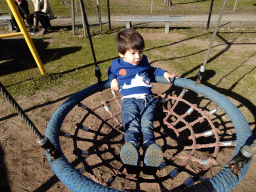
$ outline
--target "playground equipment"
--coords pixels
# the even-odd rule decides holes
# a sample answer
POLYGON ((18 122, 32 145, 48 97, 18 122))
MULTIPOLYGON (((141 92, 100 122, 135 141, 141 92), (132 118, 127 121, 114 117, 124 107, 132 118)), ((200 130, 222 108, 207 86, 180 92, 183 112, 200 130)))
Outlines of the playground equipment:
MULTIPOLYGON (((214 114, 219 108, 212 109, 209 114, 205 114, 197 107, 181 99, 187 90, 200 94, 212 101, 228 115, 233 124, 237 134, 236 147, 233 160, 226 165, 222 171, 210 178, 202 181, 201 185, 197 185, 190 187, 197 178, 191 177, 184 181, 184 185, 188 187, 186 191, 190 191, 195 187, 198 191, 229 191, 241 181, 248 169, 251 161, 252 151, 246 149, 245 145, 250 145, 253 141, 252 134, 249 126, 245 119, 238 109, 225 97, 210 88, 187 79, 179 78, 172 82, 174 86, 185 88, 177 98, 172 97, 168 98, 177 100, 173 105, 173 107, 165 111, 167 114, 164 120, 169 128, 173 129, 177 136, 185 129, 189 129, 191 134, 190 138, 194 143, 190 146, 186 146, 186 149, 192 151, 186 156, 181 155, 178 157, 184 160, 182 167, 186 166, 190 160, 199 163, 204 166, 203 171, 207 170, 216 163, 216 159, 219 151, 219 147, 232 145, 232 141, 220 142, 218 135, 218 130, 212 125, 212 129, 201 133, 194 132, 192 127, 203 118, 209 119, 209 115, 214 114), (215 135, 216 142, 210 146, 215 148, 213 156, 206 159, 199 159, 194 156, 196 150, 200 148, 206 148, 208 147, 197 144, 196 139, 203 136, 207 137, 215 135), (190 106, 183 115, 177 115, 174 111, 176 105, 181 102, 184 102, 190 106), (193 110, 197 111, 202 114, 201 118, 190 122, 185 121, 186 116, 190 116, 193 110), (176 116, 177 120, 173 122, 168 122, 171 116, 176 116), (176 129, 175 126, 182 121, 184 126, 176 129), (205 190, 206 185, 209 190, 205 190), (243 157, 238 159, 238 156, 243 157)), ((91 130, 87 124, 82 122, 98 107, 90 108, 83 104, 82 100, 91 95, 99 91, 109 88, 110 86, 109 81, 103 81, 102 85, 96 84, 86 88, 70 97, 55 113, 47 126, 46 136, 60 152, 61 148, 59 141, 59 136, 64 136, 73 138, 74 142, 74 146, 77 146, 75 139, 79 130, 89 133, 96 130, 91 130), (77 129, 74 134, 66 133, 61 132, 61 126, 64 119, 69 112, 77 105, 88 111, 81 122, 76 125, 77 129)), ((121 172, 122 168, 112 170, 116 173, 111 176, 107 182, 100 184, 93 181, 82 174, 80 170, 88 170, 88 164, 83 167, 79 170, 74 168, 68 161, 64 155, 52 162, 49 155, 47 155, 50 164, 57 177, 69 188, 73 191, 77 191, 81 190, 86 191, 119 191, 105 186, 108 185, 118 176, 123 176, 121 172)), ((74 154, 85 159, 93 151, 84 151, 78 147, 74 149, 74 154)), ((109 124, 105 120, 115 119, 117 113, 113 113, 110 117, 104 119, 99 117, 100 125, 98 129, 100 131, 105 124, 109 124)), ((170 177, 174 178, 182 169, 177 168, 172 171, 165 177, 170 177)), ((98 141, 96 134, 94 139, 95 143, 93 148, 99 153, 104 153, 97 151, 99 143, 104 141, 98 141)), ((155 79, 157 83, 168 83, 164 78, 158 77, 155 79)), ((121 129, 118 129, 120 123, 109 126, 121 132, 121 129)), ((166 157, 166 164, 172 162, 173 159, 166 157)), ((101 106, 108 108, 106 104, 110 101, 105 101, 101 106)), ((86 138, 80 138, 79 142, 89 140, 86 138)), ((158 169, 162 169, 167 165, 163 164, 158 169)), ((102 164, 106 165, 109 160, 108 159, 102 164)), ((114 159, 119 157, 113 153, 114 159)), ((98 156, 103 162, 104 157, 98 156)), ((107 166, 113 168, 110 164, 107 166)), ((111 148, 108 149, 111 153, 111 148)), ((212 124, 210 120, 209 124, 212 124)), ((104 138, 108 140, 110 138, 104 138)))
POLYGON ((15 20, 16 20, 19 27, 21 31, 22 32, 18 32, 9 34, 0 35, 0 38, 4 38, 17 36, 21 36, 23 35, 30 50, 33 56, 40 71, 42 75, 45 75, 45 69, 40 58, 36 49, 29 35, 25 25, 21 17, 13 0, 6 0, 10 8, 12 13, 13 13, 15 20))
MULTIPOLYGON (((211 121, 208 116, 216 113, 219 108, 226 112, 234 126, 237 136, 235 152, 231 160, 219 173, 208 179, 204 180, 200 183, 192 186, 193 182, 201 178, 191 177, 183 182, 186 187, 185 191, 229 191, 237 185, 241 181, 248 170, 250 165, 252 156, 255 152, 256 148, 255 144, 252 144, 253 140, 250 128, 244 117, 241 113, 231 101, 217 92, 206 86, 187 79, 178 78, 172 81, 173 85, 177 87, 185 88, 178 97, 168 97, 161 95, 163 103, 165 99, 176 100, 171 108, 166 111, 168 115, 164 119, 165 124, 176 133, 181 132, 186 129, 190 131, 191 135, 188 139, 194 141, 191 146, 185 146, 192 152, 186 156, 180 155, 186 164, 190 160, 198 162, 203 166, 205 171, 215 164, 218 153, 221 146, 232 146, 232 141, 220 142, 218 136, 218 130, 213 126, 211 121), (186 93, 187 90, 200 94, 212 101, 219 107, 214 108, 207 113, 202 112, 197 106, 188 102, 182 98, 186 93), (214 145, 215 151, 212 157, 205 159, 199 159, 194 156, 196 148, 208 148, 196 143, 196 139, 203 136, 208 137, 214 136, 216 140, 214 145), (196 122, 205 118, 211 125, 211 129, 202 133, 195 132, 192 128, 196 122), (174 107, 183 102, 189 106, 184 114, 176 114, 174 107), (201 119, 195 119, 191 122, 187 122, 185 118, 193 113, 194 110, 201 114, 201 119), (177 121, 169 122, 171 116, 177 117, 177 121), (176 128, 176 126, 179 122, 183 122, 185 126, 176 128)), ((82 121, 76 125, 77 129, 74 135, 61 132, 61 126, 67 114, 77 105, 86 111, 90 114, 99 106, 91 109, 83 104, 82 100, 98 92, 110 87, 109 81, 103 81, 102 84, 95 84, 73 95, 64 103, 60 107, 55 113, 48 124, 45 136, 41 135, 19 106, 9 94, 4 87, 0 83, 0 91, 4 96, 13 106, 28 125, 37 137, 37 141, 46 151, 46 155, 53 171, 61 181, 64 184, 73 191, 118 191, 118 190, 107 187, 113 181, 115 176, 124 176, 119 172, 122 170, 113 170, 117 173, 111 177, 106 183, 100 184, 90 179, 82 174, 82 170, 86 170, 86 166, 76 170, 68 161, 61 150, 59 140, 59 136, 64 136, 74 138, 78 135, 78 131, 82 131, 86 133, 92 131, 90 127, 86 127, 82 121)), ((85 158, 92 151, 85 151, 76 147, 73 153, 78 156, 85 158)), ((168 173, 168 178, 174 178, 183 170, 177 168, 168 173)), ((167 158, 164 164, 159 165, 159 169, 164 169, 173 160, 167 158)), ((163 77, 156 77, 155 81, 158 83, 168 83, 163 77)), ((107 100, 100 105, 109 111, 107 104, 111 101, 107 100)), ((98 130, 99 132, 103 125, 108 123, 102 121, 101 125, 98 130)), ((118 129, 120 122, 111 127, 118 129)), ((108 112, 112 115, 109 120, 113 119, 117 116, 108 112)), ((103 143, 96 141, 95 146, 103 143)), ((89 140, 84 137, 84 141, 89 140)), ((109 147, 109 151, 114 150, 109 147)), ((100 122, 103 118, 99 117, 100 122)), ((86 114, 83 120, 87 118, 86 114)), ((118 157, 117 153, 114 157, 118 157)), ((105 134, 100 134, 101 137, 105 134)), ((105 160, 100 156, 103 161, 105 160)))

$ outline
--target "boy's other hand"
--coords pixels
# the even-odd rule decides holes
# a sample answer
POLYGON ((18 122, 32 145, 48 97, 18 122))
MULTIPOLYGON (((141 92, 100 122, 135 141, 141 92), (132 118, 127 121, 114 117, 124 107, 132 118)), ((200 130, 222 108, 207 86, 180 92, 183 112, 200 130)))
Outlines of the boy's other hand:
POLYGON ((175 74, 170 74, 169 72, 165 72, 164 75, 165 78, 170 84, 171 82, 170 78, 178 78, 179 76, 175 74))
POLYGON ((118 91, 119 89, 119 85, 117 79, 113 79, 111 82, 111 90, 114 91, 118 91))

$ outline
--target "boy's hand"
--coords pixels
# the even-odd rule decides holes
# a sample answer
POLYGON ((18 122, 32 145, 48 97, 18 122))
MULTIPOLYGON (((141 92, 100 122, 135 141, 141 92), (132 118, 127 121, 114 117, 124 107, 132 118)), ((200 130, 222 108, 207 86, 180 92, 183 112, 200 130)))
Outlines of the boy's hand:
POLYGON ((118 91, 119 89, 119 85, 117 79, 113 79, 111 82, 111 90, 114 91, 118 91))
POLYGON ((164 75, 165 78, 170 84, 171 82, 170 78, 177 78, 179 77, 175 74, 170 74, 169 72, 165 72, 164 75))

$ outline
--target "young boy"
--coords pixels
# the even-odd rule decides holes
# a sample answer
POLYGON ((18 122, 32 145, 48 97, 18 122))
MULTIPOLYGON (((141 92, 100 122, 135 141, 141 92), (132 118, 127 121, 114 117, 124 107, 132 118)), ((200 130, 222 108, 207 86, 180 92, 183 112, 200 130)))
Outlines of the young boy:
POLYGON ((140 133, 143 137, 143 141, 142 148, 144 152, 144 166, 153 167, 157 167, 163 162, 163 153, 160 147, 155 142, 153 122, 156 110, 157 98, 153 97, 151 91, 152 85, 150 82, 150 76, 164 76, 169 83, 171 78, 176 78, 176 74, 171 74, 159 68, 152 67, 148 62, 147 57, 143 54, 144 46, 144 39, 135 29, 127 29, 126 30, 119 32, 116 37, 116 43, 117 49, 121 58, 115 59, 108 70, 108 76, 111 83, 111 90, 115 91, 119 90, 122 95, 121 114, 122 121, 125 133, 124 137, 125 143, 121 149, 120 158, 124 164, 132 166, 139 166, 140 156, 138 151, 140 147, 139 142, 140 133))

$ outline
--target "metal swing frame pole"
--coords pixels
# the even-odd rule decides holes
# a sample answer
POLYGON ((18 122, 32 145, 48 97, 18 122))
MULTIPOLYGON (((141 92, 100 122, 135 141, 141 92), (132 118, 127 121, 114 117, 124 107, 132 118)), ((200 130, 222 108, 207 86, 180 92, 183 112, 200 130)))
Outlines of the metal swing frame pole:
POLYGON ((211 0, 211 3, 209 12, 207 26, 206 28, 208 31, 209 27, 211 18, 213 5, 214 1, 215 0, 211 0))
POLYGON ((107 6, 108 14, 108 18, 109 30, 111 30, 111 25, 110 12, 110 5, 109 0, 107 0, 107 6))
POLYGON ((74 0, 71 0, 71 6, 72 20, 72 32, 74 36, 75 34, 75 17, 74 4, 75 3, 74 0))

